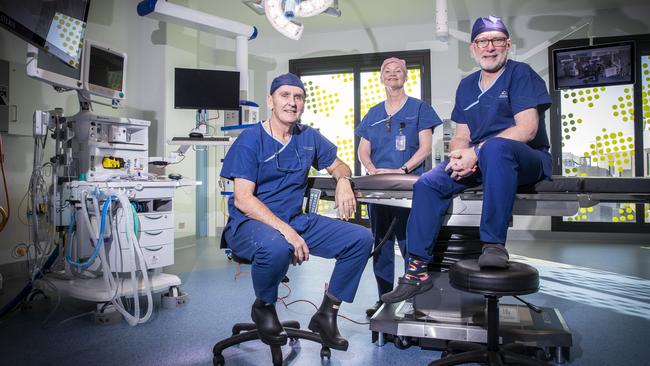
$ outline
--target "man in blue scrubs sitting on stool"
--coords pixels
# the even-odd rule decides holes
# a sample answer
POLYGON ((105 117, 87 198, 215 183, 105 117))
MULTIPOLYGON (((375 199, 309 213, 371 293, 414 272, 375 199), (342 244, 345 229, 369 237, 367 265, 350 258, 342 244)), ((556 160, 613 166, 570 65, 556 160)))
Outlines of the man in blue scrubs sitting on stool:
POLYGON ((511 42, 508 30, 499 17, 478 18, 472 27, 470 52, 482 69, 461 80, 457 90, 452 120, 456 122, 456 131, 450 145, 449 159, 421 176, 414 185, 412 207, 407 226, 408 265, 405 276, 399 278, 399 284, 393 291, 382 296, 384 302, 393 303, 405 300, 431 289, 433 284, 427 273, 427 264, 431 261, 433 248, 449 205, 454 195, 468 188, 483 185, 483 202, 480 226, 480 238, 483 243, 482 253, 478 261, 480 267, 507 268, 509 257, 505 246, 507 230, 518 186, 533 184, 552 175, 548 138, 544 121, 544 112, 550 107, 551 101, 544 81, 529 65, 508 59, 511 42))
POLYGON ((325 345, 336 350, 347 350, 348 342, 339 333, 337 326, 337 312, 342 301, 352 303, 373 244, 372 234, 365 227, 311 213, 301 213, 310 168, 326 169, 337 182, 335 196, 340 218, 346 220, 352 217, 357 207, 350 181, 351 171, 337 156, 337 148, 317 131, 300 123, 306 96, 304 85, 296 75, 289 73, 277 77, 272 82, 267 102, 272 114, 269 119, 243 131, 228 151, 220 175, 234 181, 234 194, 229 200, 229 218, 222 237, 236 256, 251 261, 253 285, 256 297, 251 314, 263 342, 270 345, 282 345, 287 343, 287 335, 278 319, 274 306, 278 296, 278 286, 287 272, 290 263, 299 264, 308 260, 310 254, 337 260, 323 302, 308 326, 310 330, 319 333, 325 345))

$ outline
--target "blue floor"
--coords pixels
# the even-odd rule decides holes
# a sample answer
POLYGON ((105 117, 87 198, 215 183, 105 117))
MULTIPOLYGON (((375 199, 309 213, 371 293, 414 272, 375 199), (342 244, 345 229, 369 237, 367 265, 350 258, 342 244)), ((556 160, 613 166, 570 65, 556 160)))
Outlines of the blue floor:
MULTIPOLYGON (((93 304, 65 298, 47 323, 42 324, 56 303, 56 296, 32 302, 32 309, 15 312, 0 323, 0 365, 212 365, 212 345, 230 335, 232 323, 250 321, 250 305, 254 300, 250 277, 245 273, 235 280, 236 265, 227 261, 214 241, 183 239, 176 242, 176 264, 165 271, 179 274, 183 282, 183 290, 192 296, 190 302, 183 308, 172 310, 162 309, 158 300, 152 319, 146 324, 130 327, 124 321, 111 325, 94 325, 89 314, 67 321, 72 317, 93 310, 93 304)), ((574 335, 570 365, 650 365, 650 277, 647 272, 650 265, 650 251, 637 244, 616 244, 622 259, 632 261, 632 265, 620 266, 627 271, 607 271, 608 267, 616 268, 620 264, 589 266, 590 261, 581 256, 572 261, 555 252, 558 243, 540 243, 516 242, 509 245, 514 259, 527 262, 539 269, 541 280, 541 292, 525 297, 537 305, 558 308, 574 335)), ((401 351, 391 344, 379 347, 372 343, 368 325, 339 319, 340 332, 351 342, 348 352, 333 351, 331 360, 321 362, 319 345, 306 341, 282 348, 286 365, 425 365, 441 356, 439 352, 412 347, 401 351)), ((286 302, 303 299, 319 303, 334 262, 312 257, 309 262, 289 270, 291 292, 286 302)), ((225 350, 226 365, 270 365, 270 350, 258 340, 225 350)), ((341 313, 358 322, 368 323, 363 310, 376 301, 376 292, 372 270, 368 265, 354 303, 342 305, 341 313)), ((277 305, 280 319, 297 319, 305 327, 315 309, 309 303, 299 302, 287 307, 277 305)), ((613 245, 588 249, 591 256, 608 255, 613 245)), ((281 287, 280 295, 289 294, 289 289, 281 287)), ((590 245, 574 244, 578 251, 590 245)), ((610 262, 621 262, 610 257, 610 262)))

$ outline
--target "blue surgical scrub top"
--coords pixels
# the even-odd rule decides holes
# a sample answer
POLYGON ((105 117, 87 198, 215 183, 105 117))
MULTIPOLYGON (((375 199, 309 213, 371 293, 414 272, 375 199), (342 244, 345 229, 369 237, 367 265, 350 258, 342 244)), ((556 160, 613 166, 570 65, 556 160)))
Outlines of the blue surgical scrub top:
MULTIPOLYGON (((370 109, 356 129, 355 134, 369 141, 371 145, 371 159, 375 167, 391 169, 400 168, 413 156, 419 147, 419 132, 425 129, 432 129, 443 122, 430 105, 416 98, 408 97, 405 104, 393 115, 389 118, 384 102, 379 103, 370 109), (400 133, 404 135, 406 140, 406 147, 404 151, 396 150, 396 138, 400 133)), ((423 174, 424 164, 419 165, 411 171, 416 174, 423 174)))
POLYGON ((486 91, 482 91, 480 85, 480 70, 468 76, 461 81, 457 90, 455 106, 452 113, 452 120, 458 123, 467 124, 471 133, 471 143, 475 145, 493 136, 510 127, 515 125, 514 115, 529 108, 534 108, 538 109, 539 121, 537 136, 527 144, 535 149, 549 148, 549 140, 546 132, 544 111, 550 107, 551 100, 544 81, 529 65, 512 60, 508 60, 503 71, 486 91))
MULTIPOLYGON (((284 145, 270 135, 264 128, 260 122, 242 132, 229 149, 224 160, 220 175, 227 179, 242 178, 256 183, 255 196, 271 210, 275 215, 295 228, 307 223, 306 220, 295 222, 301 215, 309 171, 311 167, 320 170, 330 166, 336 158, 337 147, 324 137, 317 130, 305 125, 297 124, 289 141, 284 145)), ((239 225, 249 219, 234 206, 234 198, 232 195, 229 199, 229 214, 228 229, 236 230, 239 225)))

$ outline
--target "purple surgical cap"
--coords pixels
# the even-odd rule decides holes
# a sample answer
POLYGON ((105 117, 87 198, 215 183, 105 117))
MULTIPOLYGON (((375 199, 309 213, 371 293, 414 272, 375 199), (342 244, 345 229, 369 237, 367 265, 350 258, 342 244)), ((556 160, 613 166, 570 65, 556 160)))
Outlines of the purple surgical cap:
POLYGON ((306 95, 305 87, 299 77, 294 74, 290 73, 286 73, 278 76, 272 81, 270 88, 270 96, 281 86, 286 85, 295 86, 301 88, 306 95))
POLYGON ((509 38, 509 33, 506 27, 501 18, 494 16, 489 16, 487 17, 480 17, 474 22, 471 33, 471 41, 473 42, 478 35, 484 32, 493 31, 499 31, 503 33, 509 38))

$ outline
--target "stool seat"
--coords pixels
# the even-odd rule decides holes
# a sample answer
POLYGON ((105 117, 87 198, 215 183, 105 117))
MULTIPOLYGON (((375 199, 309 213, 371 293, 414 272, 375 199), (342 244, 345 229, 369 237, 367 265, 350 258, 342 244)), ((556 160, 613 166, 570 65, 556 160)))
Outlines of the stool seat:
POLYGON ((476 259, 468 259, 457 262, 450 268, 449 277, 451 286, 463 291, 481 294, 485 297, 487 308, 486 314, 487 324, 487 345, 483 346, 478 344, 466 342, 450 342, 442 358, 430 363, 429 366, 448 366, 472 363, 486 364, 492 366, 502 366, 508 364, 512 364, 532 366, 549 366, 545 361, 529 357, 524 354, 518 353, 512 345, 499 346, 499 311, 498 304, 500 296, 513 296, 529 294, 538 291, 539 285, 539 275, 536 269, 526 264, 517 262, 509 262, 509 267, 505 269, 498 269, 480 268, 476 259))
POLYGON ((501 296, 523 295, 537 292, 539 288, 539 272, 533 267, 523 263, 510 261, 507 269, 480 269, 477 259, 468 259, 457 262, 450 269, 449 276, 450 284, 455 288, 463 291, 486 295, 501 296))

